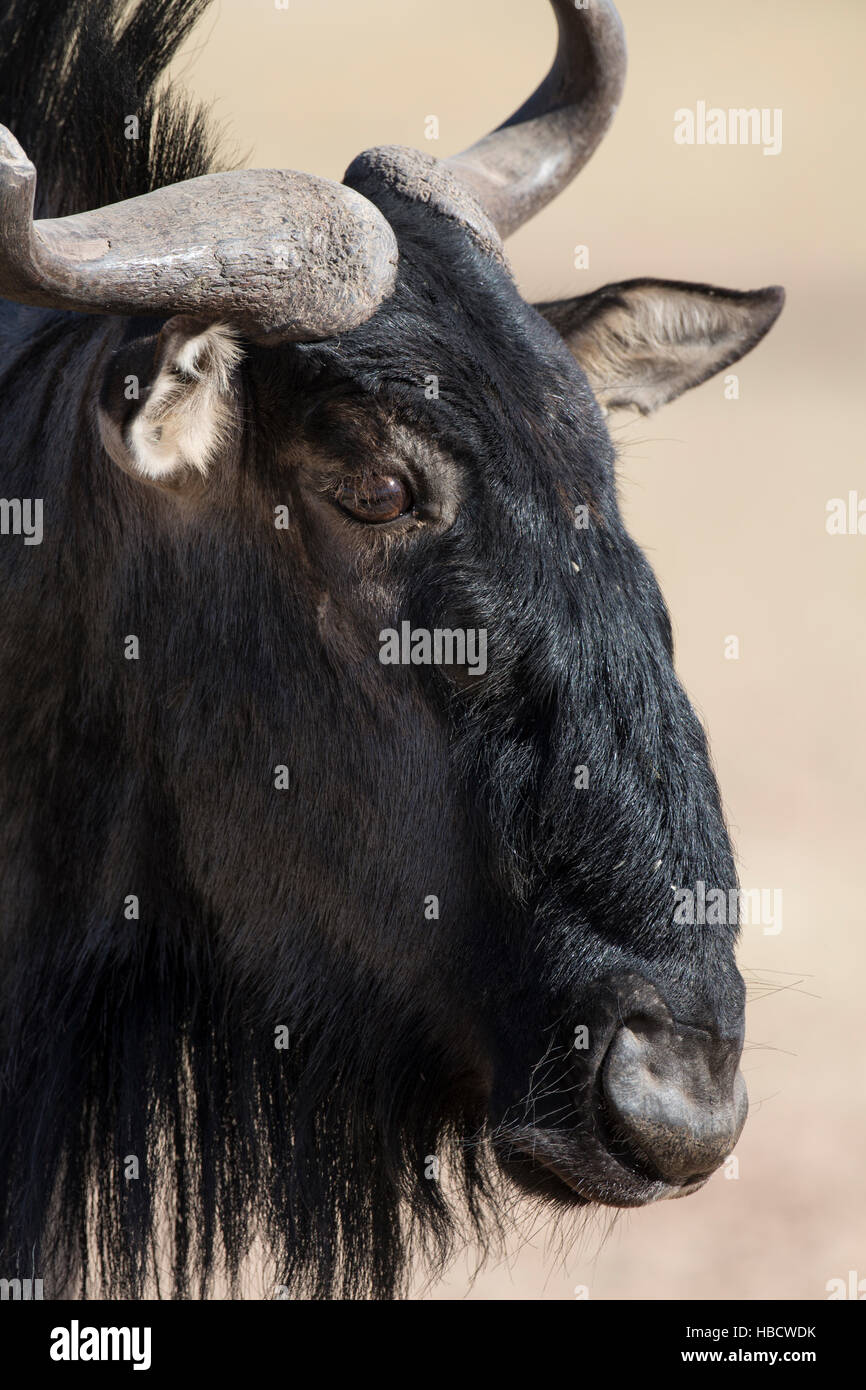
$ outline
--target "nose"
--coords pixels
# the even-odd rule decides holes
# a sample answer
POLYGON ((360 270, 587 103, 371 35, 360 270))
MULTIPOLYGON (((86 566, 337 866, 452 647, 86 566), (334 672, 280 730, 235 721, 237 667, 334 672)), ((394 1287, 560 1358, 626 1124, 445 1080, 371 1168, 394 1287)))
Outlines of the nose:
POLYGON ((623 1144, 668 1183, 685 1186, 709 1175, 733 1149, 743 1127, 748 1109, 746 1086, 738 1067, 741 1041, 718 1038, 703 1030, 681 1025, 663 1008, 640 1011, 626 1020, 613 1037, 602 1068, 602 1092, 613 1141, 623 1144))

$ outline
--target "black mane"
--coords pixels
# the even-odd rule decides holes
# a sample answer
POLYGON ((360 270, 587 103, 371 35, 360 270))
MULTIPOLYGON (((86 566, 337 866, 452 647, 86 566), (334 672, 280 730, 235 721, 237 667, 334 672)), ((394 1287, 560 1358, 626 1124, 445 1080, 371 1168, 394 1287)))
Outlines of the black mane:
POLYGON ((0 15, 0 121, 12 131, 38 170, 37 217, 62 216, 142 195, 158 187, 205 174, 217 167, 217 138, 203 109, 163 82, 164 71, 212 0, 142 0, 131 6, 124 0, 88 0, 85 6, 73 0, 7 0, 0 15), (139 139, 126 139, 123 120, 130 114, 139 117, 139 139))

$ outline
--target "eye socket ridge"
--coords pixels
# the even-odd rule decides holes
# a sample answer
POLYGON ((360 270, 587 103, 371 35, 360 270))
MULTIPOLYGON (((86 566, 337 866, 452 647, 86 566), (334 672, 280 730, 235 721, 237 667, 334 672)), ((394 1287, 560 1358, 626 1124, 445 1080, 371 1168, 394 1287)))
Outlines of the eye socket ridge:
POLYGON ((388 473, 378 474, 369 473, 341 479, 334 493, 334 500, 341 509, 355 519, 367 524, 380 524, 393 521, 413 511, 415 503, 412 491, 408 483, 397 474, 388 473))

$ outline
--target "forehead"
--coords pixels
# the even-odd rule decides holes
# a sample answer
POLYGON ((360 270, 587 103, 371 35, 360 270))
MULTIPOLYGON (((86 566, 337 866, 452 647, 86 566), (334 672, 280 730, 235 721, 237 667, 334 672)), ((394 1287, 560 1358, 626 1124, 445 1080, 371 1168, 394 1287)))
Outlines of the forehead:
POLYGON ((332 343, 303 345, 294 350, 305 377, 307 419, 321 433, 328 433, 331 446, 372 452, 438 450, 471 468, 476 480, 525 496, 541 485, 570 507, 589 495, 598 514, 612 505, 614 451, 603 419, 583 374, 557 332, 523 299, 506 268, 479 252, 458 229, 446 227, 432 237, 426 224, 423 235, 400 234, 400 275, 395 292, 368 324, 332 343))

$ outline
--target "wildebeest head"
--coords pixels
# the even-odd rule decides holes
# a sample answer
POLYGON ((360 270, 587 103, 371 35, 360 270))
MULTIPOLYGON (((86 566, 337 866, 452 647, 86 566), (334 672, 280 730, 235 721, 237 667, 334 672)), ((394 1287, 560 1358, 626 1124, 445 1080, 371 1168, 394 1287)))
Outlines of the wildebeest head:
MULTIPOLYGON (((591 155, 618 102, 625 50, 613 5, 555 2, 561 41, 552 73, 510 122, 449 162, 390 147, 359 156, 341 188, 300 175, 234 172, 31 229, 32 167, 7 136, 2 192, 8 234, 0 291, 23 302, 115 314, 93 428, 118 469, 111 486, 123 517, 123 586, 93 577, 103 618, 95 646, 119 630, 140 632, 147 648, 122 723, 135 731, 160 833, 135 862, 150 894, 148 959, 187 972, 174 1006, 186 1065, 201 1144, 189 1137, 230 1245, 243 1211, 256 1211, 296 1271, 318 1260, 317 1288, 393 1287, 403 1203, 444 1236, 448 1203, 438 1184, 438 1159, 455 1158, 474 1210, 488 1151, 524 1187, 564 1202, 630 1206, 695 1190, 731 1150, 743 1124, 743 986, 734 961, 736 913, 709 927, 678 920, 675 889, 736 889, 735 869, 703 731, 674 673, 670 621, 652 572, 619 516, 607 411, 627 406, 648 412, 744 355, 776 319, 782 295, 638 279, 559 303, 527 305, 511 279, 500 241, 552 198, 591 155), (206 958, 215 1005, 196 994, 206 958)), ((155 986, 135 1037, 116 1034, 113 1067, 128 1067, 141 1037, 159 1031, 155 986)))

